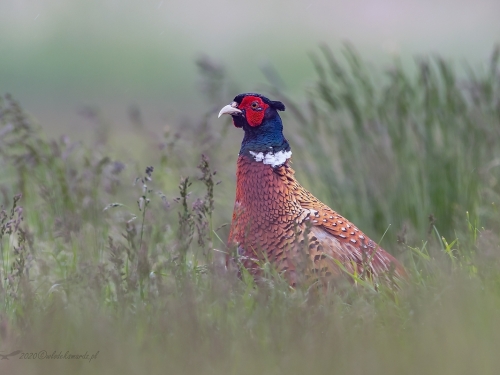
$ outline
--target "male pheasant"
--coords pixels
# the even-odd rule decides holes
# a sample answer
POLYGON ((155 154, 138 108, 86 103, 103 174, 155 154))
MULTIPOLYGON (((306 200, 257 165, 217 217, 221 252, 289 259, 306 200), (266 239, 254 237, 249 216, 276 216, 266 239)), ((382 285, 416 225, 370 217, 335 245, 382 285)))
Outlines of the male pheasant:
POLYGON ((234 126, 245 130, 237 163, 237 180, 236 197, 228 245, 237 249, 237 255, 243 266, 256 277, 260 275, 263 261, 270 261, 292 286, 305 282, 309 283, 318 281, 324 285, 337 280, 347 273, 361 275, 375 279, 393 280, 406 278, 406 273, 402 265, 391 255, 377 245, 353 224, 320 201, 298 183, 290 166, 291 148, 282 132, 283 126, 278 111, 286 110, 282 102, 270 100, 259 94, 247 93, 236 96, 231 104, 222 108, 219 115, 227 114, 232 116, 234 126))

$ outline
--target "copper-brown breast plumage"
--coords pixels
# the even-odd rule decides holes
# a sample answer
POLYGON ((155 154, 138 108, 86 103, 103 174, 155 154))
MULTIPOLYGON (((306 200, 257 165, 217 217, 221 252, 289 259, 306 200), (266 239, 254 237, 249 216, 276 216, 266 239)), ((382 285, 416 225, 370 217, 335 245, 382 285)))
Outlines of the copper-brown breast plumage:
POLYGON ((364 273, 376 277, 391 273, 398 278, 405 278, 405 270, 397 260, 373 242, 353 224, 317 199, 296 181, 293 170, 287 163, 278 167, 273 167, 254 160, 246 156, 240 156, 237 165, 237 184, 236 199, 228 244, 237 247, 240 258, 244 266, 254 275, 258 275, 260 271, 259 263, 266 260, 272 262, 279 272, 283 273, 292 286, 301 281, 326 281, 337 278, 344 273, 338 262, 349 272, 364 273))

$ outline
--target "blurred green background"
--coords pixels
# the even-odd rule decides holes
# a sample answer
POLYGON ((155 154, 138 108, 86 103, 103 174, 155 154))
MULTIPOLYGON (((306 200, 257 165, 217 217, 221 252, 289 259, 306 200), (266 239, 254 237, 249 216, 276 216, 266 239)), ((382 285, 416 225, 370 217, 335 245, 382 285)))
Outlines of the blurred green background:
MULTIPOLYGON (((0 5, 0 91, 12 93, 50 132, 80 134, 88 127, 88 122, 76 113, 84 106, 96 106, 109 112, 115 126, 125 129, 127 105, 134 104, 141 106, 150 125, 158 127, 187 118, 194 118, 208 110, 200 92, 195 59, 204 54, 225 65, 228 73, 242 91, 256 90, 266 81, 261 68, 271 64, 280 73, 288 93, 294 95, 307 86, 314 73, 308 54, 315 52, 319 43, 326 43, 336 51, 344 41, 350 41, 367 60, 378 65, 392 60, 395 55, 407 63, 420 54, 436 53, 459 62, 466 60, 471 65, 486 61, 500 34, 500 2, 494 0, 464 1, 394 1, 383 0, 361 1, 263 1, 241 2, 218 0, 208 2, 164 1, 18 0, 1 0, 0 5)), ((237 93, 229 91, 227 100, 237 93)))

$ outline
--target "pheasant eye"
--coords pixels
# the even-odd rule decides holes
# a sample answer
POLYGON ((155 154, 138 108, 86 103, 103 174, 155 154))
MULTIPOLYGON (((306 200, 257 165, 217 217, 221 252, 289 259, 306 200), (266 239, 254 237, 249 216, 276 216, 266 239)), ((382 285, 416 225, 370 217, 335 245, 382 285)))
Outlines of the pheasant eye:
POLYGON ((256 109, 260 106, 259 105, 257 101, 255 101, 251 103, 251 108, 256 109))

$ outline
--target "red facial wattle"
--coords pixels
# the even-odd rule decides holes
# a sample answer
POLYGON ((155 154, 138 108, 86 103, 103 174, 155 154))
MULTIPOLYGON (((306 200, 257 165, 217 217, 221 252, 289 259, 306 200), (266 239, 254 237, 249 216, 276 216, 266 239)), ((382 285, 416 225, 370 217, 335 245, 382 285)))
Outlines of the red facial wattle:
POLYGON ((253 127, 261 126, 266 111, 269 105, 265 103, 260 97, 252 96, 245 96, 237 108, 245 112, 245 117, 249 125, 253 127))

